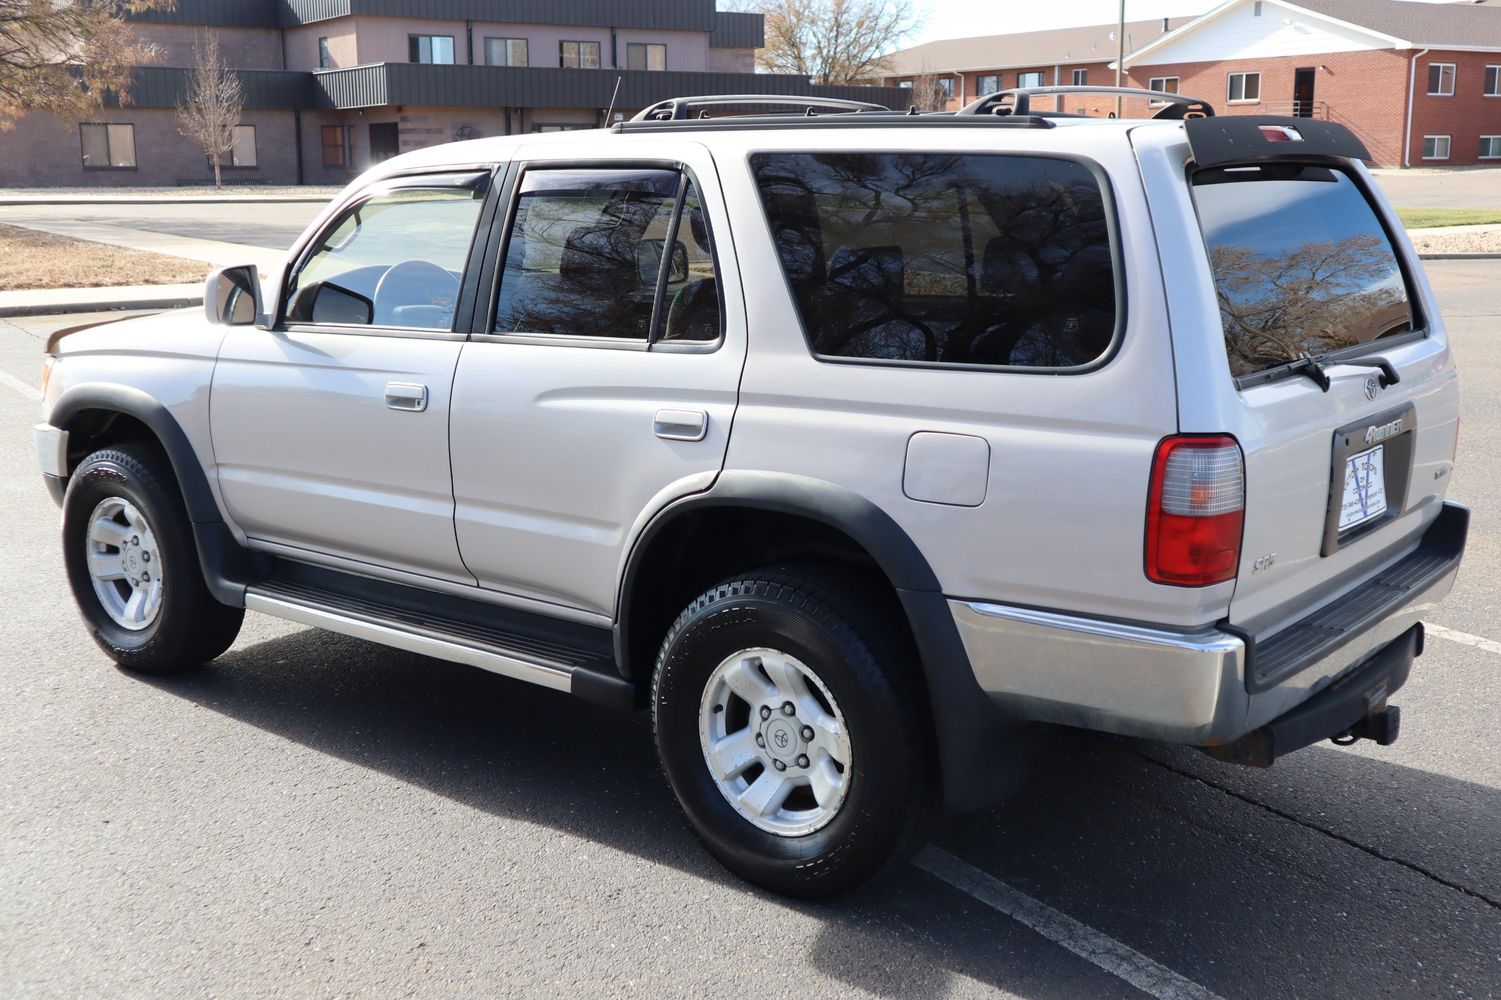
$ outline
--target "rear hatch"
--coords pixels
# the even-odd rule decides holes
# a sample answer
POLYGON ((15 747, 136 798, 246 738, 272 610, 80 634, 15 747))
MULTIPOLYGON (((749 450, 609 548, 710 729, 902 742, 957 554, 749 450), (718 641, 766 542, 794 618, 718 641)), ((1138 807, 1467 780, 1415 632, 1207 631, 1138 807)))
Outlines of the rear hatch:
MULTIPOLYGON (((1227 620, 1261 639, 1331 602, 1410 553, 1441 509, 1458 435, 1458 386, 1442 326, 1416 259, 1369 174, 1355 160, 1324 157, 1302 162, 1290 154, 1207 168, 1189 167, 1188 210, 1201 238, 1196 271, 1207 280, 1182 284, 1181 294, 1202 299, 1196 315, 1211 322, 1221 348, 1178 349, 1182 430, 1228 433, 1237 438, 1245 459, 1245 518, 1239 566, 1227 620), (1184 370, 1185 356, 1212 359, 1202 370, 1184 370)), ((1203 335, 1202 329, 1185 328, 1174 314, 1174 344, 1203 335)))

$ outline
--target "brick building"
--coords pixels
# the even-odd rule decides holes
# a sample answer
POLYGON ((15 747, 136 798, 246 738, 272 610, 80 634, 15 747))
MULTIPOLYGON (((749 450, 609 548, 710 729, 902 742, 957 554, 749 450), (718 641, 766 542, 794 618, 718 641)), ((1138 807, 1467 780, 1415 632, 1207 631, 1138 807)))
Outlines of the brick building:
POLYGON ((1342 122, 1363 139, 1378 164, 1421 166, 1470 165, 1501 161, 1501 6, 1470 3, 1421 3, 1402 0, 1231 0, 1169 34, 1131 52, 1125 60, 1133 85, 1148 86, 1152 81, 1211 101, 1221 112, 1312 116, 1342 122))
MULTIPOLYGON (((1340 121, 1362 138, 1379 165, 1441 166, 1501 163, 1501 3, 1423 3, 1402 0, 1231 0, 1192 20, 1127 22, 1126 82, 1131 86, 1174 91, 1206 99, 1222 114, 1305 116, 1340 121)), ((936 76, 952 94, 951 109, 986 92, 1020 86, 1083 83, 1108 86, 1115 84, 1116 25, 937 41, 894 54, 887 83, 910 87, 922 75, 936 76)), ((1056 110, 1095 115, 1113 112, 1114 98, 1055 99, 1056 110)), ((1154 111, 1143 100, 1127 100, 1121 109, 1126 116, 1146 116, 1154 111)))
POLYGON ((212 168, 202 150, 179 132, 175 110, 184 98, 196 40, 207 30, 217 33, 226 59, 245 83, 246 107, 234 154, 224 168, 227 183, 343 184, 376 160, 424 146, 463 138, 601 126, 612 101, 624 116, 666 97, 708 93, 816 94, 888 101, 900 95, 880 89, 812 86, 804 77, 754 73, 754 52, 764 41, 761 15, 716 11, 715 0, 352 0, 177 0, 175 11, 136 14, 134 31, 158 50, 157 62, 136 70, 127 106, 104 108, 80 123, 34 113, 0 134, 0 186, 109 186, 193 184, 212 181, 212 168))
MULTIPOLYGON (((948 95, 947 108, 956 109, 978 97, 998 90, 1026 86, 1081 85, 1114 86, 1118 51, 1117 24, 1109 24, 1030 32, 938 40, 897 52, 889 58, 885 84, 911 89, 925 77, 933 78, 948 95)), ((1128 22, 1125 27, 1125 51, 1130 52, 1160 38, 1187 19, 1158 19, 1128 22)), ((1115 99, 1088 96, 1054 100, 1054 110, 1099 115, 1115 111, 1115 99)))

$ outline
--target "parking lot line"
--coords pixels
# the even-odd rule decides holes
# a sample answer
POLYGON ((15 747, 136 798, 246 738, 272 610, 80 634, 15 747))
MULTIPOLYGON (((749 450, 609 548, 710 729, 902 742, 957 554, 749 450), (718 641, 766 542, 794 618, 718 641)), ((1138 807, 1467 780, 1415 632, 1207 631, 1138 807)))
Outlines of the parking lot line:
POLYGON ((0 371, 0 383, 12 388, 26 398, 36 401, 41 401, 43 395, 36 387, 28 384, 4 371, 0 371))
POLYGON ((1469 633, 1425 622, 1424 627, 1427 635, 1474 647, 1493 654, 1501 654, 1501 642, 1499 642, 1469 633))
POLYGON ((1051 941, 1158 1000, 1221 1000, 1216 994, 1103 933, 1025 894, 940 848, 928 846, 913 859, 914 865, 998 911, 1014 919, 1051 941))

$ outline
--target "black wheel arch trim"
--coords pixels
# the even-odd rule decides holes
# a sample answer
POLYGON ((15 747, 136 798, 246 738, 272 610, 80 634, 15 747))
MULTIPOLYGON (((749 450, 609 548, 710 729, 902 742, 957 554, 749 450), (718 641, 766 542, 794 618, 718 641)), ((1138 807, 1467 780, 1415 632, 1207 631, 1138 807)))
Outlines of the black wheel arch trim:
POLYGON ((1006 792, 1011 783, 1004 763, 1021 724, 1002 713, 979 686, 937 576, 911 537, 886 511, 853 490, 814 478, 774 472, 730 471, 722 473, 708 490, 669 502, 648 522, 633 541, 618 590, 614 638, 616 660, 623 676, 632 679, 627 653, 633 593, 652 541, 682 516, 712 508, 742 508, 794 515, 817 521, 844 533, 871 556, 893 585, 902 604, 918 648, 928 694, 946 807, 953 811, 966 811, 989 804, 1006 792))
POLYGON ((148 428, 167 455, 187 509, 201 569, 207 585, 214 597, 222 603, 243 609, 246 586, 270 573, 270 560, 239 545, 223 517, 199 459, 180 423, 165 405, 141 389, 108 383, 86 383, 70 387, 61 395, 49 413, 48 423, 67 431, 77 416, 86 411, 112 411, 138 420, 148 428))

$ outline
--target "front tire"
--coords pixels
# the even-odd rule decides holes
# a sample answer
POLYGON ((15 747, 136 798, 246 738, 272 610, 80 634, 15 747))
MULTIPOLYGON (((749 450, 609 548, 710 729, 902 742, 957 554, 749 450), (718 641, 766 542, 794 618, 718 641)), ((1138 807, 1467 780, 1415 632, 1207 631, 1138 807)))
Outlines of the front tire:
POLYGON ((195 668, 224 652, 236 638, 245 613, 215 601, 203 580, 188 516, 166 456, 154 444, 132 443, 94 452, 83 461, 71 477, 63 505, 63 551, 70 587, 93 640, 122 668, 143 673, 164 674, 195 668))
POLYGON ((855 887, 916 847, 925 834, 936 804, 925 704, 909 642, 881 624, 879 595, 850 580, 771 570, 727 580, 701 595, 676 619, 661 649, 653 678, 653 720, 662 767, 695 832, 719 861, 746 880, 779 893, 824 898, 855 887))

